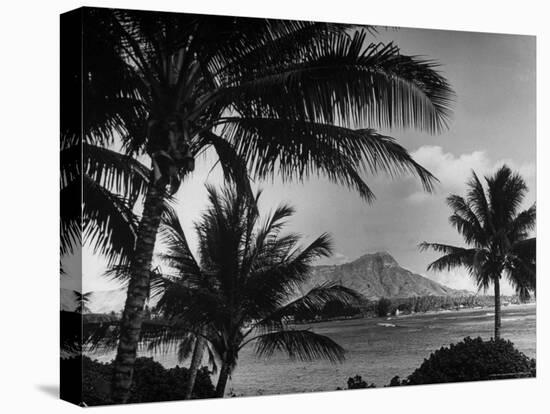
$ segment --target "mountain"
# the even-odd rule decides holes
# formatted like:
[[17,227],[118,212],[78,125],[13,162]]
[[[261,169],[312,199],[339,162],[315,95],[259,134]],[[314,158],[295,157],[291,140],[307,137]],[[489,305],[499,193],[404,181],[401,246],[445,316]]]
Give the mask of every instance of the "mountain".
[[356,290],[368,299],[378,299],[382,297],[391,298],[402,298],[418,296],[458,296],[470,294],[468,291],[452,289],[423,276],[412,272],[400,266],[394,258],[387,252],[379,252],[371,254],[366,254],[354,261],[338,265],[316,266],[310,281],[311,286],[326,282],[336,282]]

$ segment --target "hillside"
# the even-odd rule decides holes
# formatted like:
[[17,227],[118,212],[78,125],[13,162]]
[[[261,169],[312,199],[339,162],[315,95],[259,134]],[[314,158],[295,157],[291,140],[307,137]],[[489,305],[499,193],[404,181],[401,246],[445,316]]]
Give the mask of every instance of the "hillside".
[[314,286],[326,282],[336,282],[356,290],[368,299],[378,299],[382,297],[393,298],[404,298],[416,296],[457,296],[471,294],[471,292],[449,288],[423,276],[414,273],[400,266],[394,258],[387,252],[379,252],[371,254],[366,254],[354,261],[339,265],[317,266],[308,285]]

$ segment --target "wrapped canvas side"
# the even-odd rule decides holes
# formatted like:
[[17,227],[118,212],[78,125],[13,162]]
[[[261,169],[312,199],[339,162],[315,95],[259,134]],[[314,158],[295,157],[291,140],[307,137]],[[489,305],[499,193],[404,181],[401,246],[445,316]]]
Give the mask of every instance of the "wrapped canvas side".
[[60,212],[61,219],[60,234],[61,257],[60,328],[60,398],[75,404],[82,403],[82,308],[83,304],[82,273],[82,133],[82,8],[61,15],[60,22]]

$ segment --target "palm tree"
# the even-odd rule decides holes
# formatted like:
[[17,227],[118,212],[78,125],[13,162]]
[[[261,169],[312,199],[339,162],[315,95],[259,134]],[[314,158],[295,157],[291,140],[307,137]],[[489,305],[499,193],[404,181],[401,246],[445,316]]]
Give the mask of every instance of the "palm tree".
[[[83,85],[85,106],[83,123],[85,145],[110,149],[107,158],[117,162],[100,162],[102,178],[108,182],[131,183],[132,199],[121,198],[125,205],[117,213],[130,209],[140,194],[143,198],[143,208],[134,239],[123,245],[132,247],[129,258],[132,269],[121,325],[121,337],[115,363],[112,398],[120,403],[126,400],[130,385],[156,238],[160,223],[161,209],[166,195],[175,193],[180,183],[194,167],[195,157],[209,148],[214,151],[226,177],[249,194],[248,178],[265,178],[279,176],[286,180],[307,178],[318,173],[358,191],[365,200],[372,201],[374,196],[361,174],[385,171],[393,175],[407,173],[417,175],[429,191],[433,181],[431,174],[412,160],[407,151],[392,138],[378,133],[373,128],[415,128],[435,134],[447,126],[452,89],[436,70],[434,62],[403,55],[394,44],[368,44],[365,31],[349,34],[349,26],[336,24],[102,9],[85,9],[81,12],[85,30],[94,35],[84,36]],[[145,172],[132,162],[123,168],[125,158],[144,159],[150,164]],[[96,212],[97,222],[107,229],[114,229],[104,212]],[[80,131],[78,122],[67,135],[77,146]],[[95,239],[104,250],[117,232],[113,230],[111,238]],[[118,141],[122,151],[111,150]]]
[[74,290],[73,293],[75,297],[76,305],[75,312],[80,314],[89,313],[90,311],[89,305],[91,296],[93,292],[90,292],[82,293],[78,291]]
[[494,338],[499,340],[501,325],[500,280],[504,274],[523,300],[529,297],[529,292],[536,292],[536,238],[529,235],[535,229],[536,213],[536,204],[520,212],[519,210],[528,189],[522,177],[504,164],[492,177],[485,177],[487,188],[485,189],[475,172],[469,182],[467,196],[450,195],[447,199],[447,203],[453,212],[449,220],[470,247],[458,247],[444,244],[423,242],[420,246],[421,250],[431,249],[444,255],[429,265],[428,270],[442,271],[458,267],[465,267],[478,284],[479,288],[487,289],[490,284],[494,284],[495,308],[495,317]]
[[[157,307],[170,320],[178,324],[183,320],[203,343],[207,343],[222,363],[216,390],[217,396],[223,397],[228,379],[237,364],[239,351],[249,343],[254,343],[258,356],[270,356],[276,351],[286,352],[290,358],[304,360],[324,358],[334,362],[344,360],[344,349],[329,338],[307,330],[290,328],[289,323],[294,315],[300,312],[319,313],[328,302],[346,305],[357,304],[361,296],[353,290],[334,284],[321,285],[300,296],[298,287],[310,278],[311,263],[317,258],[330,255],[331,245],[329,237],[325,233],[303,249],[298,246],[300,236],[296,234],[282,234],[283,227],[294,211],[289,205],[281,205],[266,219],[262,220],[257,209],[258,194],[255,198],[243,195],[233,187],[220,192],[208,186],[209,206],[196,226],[198,238],[198,261],[193,257],[174,212],[167,217],[163,240],[167,248],[163,256],[177,271],[177,275],[166,279]],[[180,340],[177,334],[170,331],[158,343],[172,343]]]

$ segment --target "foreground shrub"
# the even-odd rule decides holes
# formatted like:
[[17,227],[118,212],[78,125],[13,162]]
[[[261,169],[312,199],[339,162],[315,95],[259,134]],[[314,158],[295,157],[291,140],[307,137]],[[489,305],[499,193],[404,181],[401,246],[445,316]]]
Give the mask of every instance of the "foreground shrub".
[[353,377],[348,378],[347,385],[348,385],[347,389],[357,389],[372,388],[376,388],[376,385],[372,383],[370,384],[363,380],[361,376],[357,375]]
[[[407,379],[402,381],[401,385],[429,384],[438,383],[473,381],[511,378],[532,377],[536,376],[536,361],[530,358],[515,348],[512,342],[503,339],[484,341],[479,337],[474,339],[467,337],[462,341],[449,347],[443,347],[429,356]],[[398,380],[394,378],[391,385],[398,385]]]
[[[182,400],[185,386],[188,376],[188,369],[178,367],[167,369],[151,358],[138,358],[136,360],[132,386],[128,403]],[[83,400],[88,406],[110,404],[110,385],[112,377],[112,363],[101,363],[86,357],[76,359],[61,360],[61,369],[66,371],[71,369],[71,365],[82,363],[82,374],[83,378],[82,387]],[[192,398],[209,398],[214,397],[214,387],[207,369],[203,368],[198,371],[193,392]]]
[[[463,341],[440,349],[434,352],[410,375],[405,380],[395,375],[387,386],[413,385],[488,380],[532,377],[536,377],[536,360],[530,358],[515,348],[512,342],[501,339],[484,341],[480,337],[473,339],[467,336]],[[358,375],[348,379],[348,389],[367,388],[375,388],[374,384],[369,384]]]

